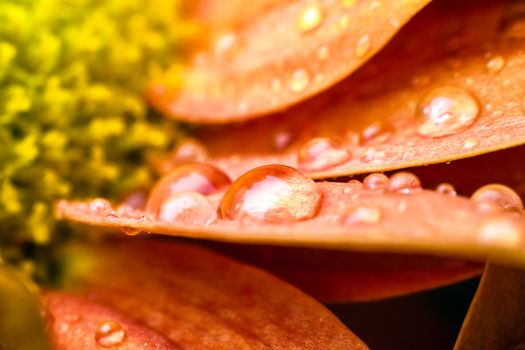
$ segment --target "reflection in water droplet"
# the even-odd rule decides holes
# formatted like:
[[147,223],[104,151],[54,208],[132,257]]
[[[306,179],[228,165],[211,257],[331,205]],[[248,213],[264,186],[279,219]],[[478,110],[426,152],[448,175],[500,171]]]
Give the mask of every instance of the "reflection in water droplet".
[[363,181],[363,189],[375,191],[384,191],[388,188],[390,180],[389,179],[385,174],[379,173],[374,173],[367,176],[366,177]]
[[455,188],[452,184],[448,183],[440,183],[436,188],[436,192],[444,195],[457,196],[457,193]]
[[166,222],[179,222],[197,225],[207,225],[216,219],[216,211],[208,199],[199,193],[191,192],[181,192],[172,195],[165,200],[160,206],[158,213],[158,218]]
[[208,195],[223,191],[232,183],[229,177],[220,169],[211,165],[203,163],[188,163],[176,167],[169,173],[161,178],[155,185],[150,193],[146,207],[147,212],[157,215],[162,204],[167,198],[176,193],[183,192],[195,192],[204,195]]
[[505,59],[501,56],[495,56],[488,61],[486,66],[489,73],[494,74],[500,72],[503,68],[505,64]]
[[389,190],[393,192],[403,193],[406,194],[422,190],[421,183],[418,177],[412,173],[403,171],[396,173],[390,177]]
[[364,35],[359,39],[357,43],[355,52],[357,56],[359,58],[363,57],[369,53],[371,48],[371,41],[369,36],[368,35]]
[[323,19],[323,16],[321,8],[318,5],[312,4],[303,9],[299,15],[298,19],[297,24],[298,29],[302,32],[307,32],[317,28],[321,23]]
[[478,103],[474,97],[468,92],[462,88],[450,86],[442,86],[431,90],[423,96],[419,102],[416,115],[418,124],[417,131],[420,135],[430,137],[439,137],[453,134],[473,124],[478,116],[480,111]]
[[113,321],[103,321],[97,328],[95,332],[95,340],[97,344],[103,347],[110,347],[120,345],[124,342],[126,334],[120,323]]
[[381,218],[382,214],[381,209],[376,207],[364,206],[360,206],[355,208],[346,216],[345,223],[348,224],[374,224],[379,222]]
[[343,164],[351,159],[351,152],[344,147],[341,143],[336,140],[329,138],[315,138],[303,145],[298,151],[297,160],[299,168],[306,171],[319,171],[328,169],[337,165]]
[[519,213],[523,211],[523,203],[519,195],[509,187],[499,184],[489,184],[478,189],[471,197],[472,200],[479,205],[481,210],[491,210],[492,207],[503,209],[507,211]]
[[276,222],[286,222],[304,220],[314,217],[319,210],[322,195],[318,190],[314,181],[297,170],[287,166],[279,165],[267,165],[252,170],[239,177],[228,189],[221,200],[218,211],[220,218],[234,220],[250,219],[259,221]]
[[290,90],[297,93],[301,92],[308,86],[310,79],[309,74],[303,69],[297,69],[293,74],[290,81],[289,82],[289,86]]

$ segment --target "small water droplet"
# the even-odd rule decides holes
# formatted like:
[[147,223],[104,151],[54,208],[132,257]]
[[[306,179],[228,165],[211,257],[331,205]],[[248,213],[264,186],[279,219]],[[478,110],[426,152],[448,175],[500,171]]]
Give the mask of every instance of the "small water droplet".
[[138,235],[142,232],[141,229],[129,226],[123,226],[122,228],[121,226],[121,231],[125,234],[129,236],[134,236]]
[[470,138],[468,139],[466,139],[463,144],[463,149],[471,149],[477,146],[478,145],[478,141],[476,139]]
[[181,222],[196,225],[207,225],[216,219],[216,211],[208,199],[199,193],[191,192],[181,192],[172,195],[165,200],[160,206],[158,217],[165,222]]
[[318,49],[317,56],[320,60],[324,60],[328,59],[330,55],[329,48],[327,45],[323,45]]
[[419,135],[430,137],[439,137],[453,134],[468,127],[474,123],[478,116],[480,111],[479,105],[475,98],[468,92],[462,88],[451,86],[441,86],[433,89],[426,93],[421,99],[418,104],[416,116],[418,124],[417,131]]
[[172,154],[172,158],[175,162],[179,163],[196,162],[200,162],[205,161],[208,157],[208,152],[206,148],[202,143],[195,139],[186,139],[176,147]]
[[396,173],[390,177],[389,191],[407,194],[422,190],[421,183],[418,177],[412,173],[404,171]]
[[321,202],[322,195],[318,190],[314,181],[297,170],[288,166],[278,165],[267,165],[252,170],[239,177],[229,188],[220,202],[218,212],[220,218],[234,220],[250,219],[259,221],[274,222],[287,222],[304,220],[314,217],[318,212]]
[[523,242],[523,230],[516,222],[501,218],[492,219],[482,225],[479,236],[480,242],[491,246],[496,245],[507,247],[513,247],[520,246]]
[[505,64],[505,59],[501,56],[498,55],[490,59],[487,63],[486,68],[487,66],[487,71],[492,74],[496,74],[502,70]]
[[304,8],[299,15],[298,19],[297,24],[298,29],[303,33],[311,31],[319,27],[323,20],[323,14],[321,8],[315,4],[311,4]]
[[489,210],[493,207],[503,209],[507,211],[521,213],[523,210],[523,203],[519,195],[513,189],[501,184],[489,184],[478,189],[470,198],[483,210]]
[[281,151],[288,147],[291,144],[292,140],[292,135],[290,132],[283,130],[278,130],[273,136],[273,148],[277,151]]
[[225,33],[218,38],[215,42],[214,49],[216,54],[222,56],[228,55],[230,53],[234,50],[239,46],[239,40],[238,35],[232,32],[228,32],[230,33]]
[[344,147],[340,142],[331,138],[315,138],[304,144],[298,151],[297,160],[299,168],[306,171],[318,171],[325,170],[344,163],[351,159],[351,152]]
[[361,132],[361,136],[363,143],[368,145],[373,144],[383,143],[391,137],[393,133],[393,129],[390,125],[386,125],[384,122],[378,121],[369,125]]
[[101,198],[96,198],[89,202],[89,209],[98,214],[105,214],[112,211],[112,207],[110,202],[108,200]]
[[154,215],[158,215],[159,208],[166,199],[176,193],[183,192],[195,192],[204,195],[208,195],[220,192],[224,190],[231,184],[231,180],[223,171],[216,167],[205,163],[187,163],[176,167],[169,173],[164,176],[158,181],[150,192],[146,207],[146,211]]
[[388,188],[390,180],[385,174],[379,173],[374,173],[365,177],[362,184],[363,188],[363,189],[375,191],[384,191]]
[[381,209],[376,207],[366,206],[360,206],[355,208],[346,216],[345,221],[346,224],[375,224],[379,222],[382,216]]
[[457,196],[457,193],[455,188],[452,184],[448,183],[440,183],[436,188],[436,192],[444,195]]
[[95,332],[95,340],[97,344],[103,347],[110,347],[122,344],[125,340],[126,335],[125,331],[119,323],[114,321],[103,321],[97,328]]
[[289,86],[290,90],[296,93],[302,92],[308,85],[310,80],[310,77],[306,70],[302,69],[297,69],[293,74],[290,81],[289,82]]
[[359,58],[363,57],[369,53],[371,48],[371,41],[369,36],[368,35],[364,35],[359,39],[357,43],[355,52],[357,56]]

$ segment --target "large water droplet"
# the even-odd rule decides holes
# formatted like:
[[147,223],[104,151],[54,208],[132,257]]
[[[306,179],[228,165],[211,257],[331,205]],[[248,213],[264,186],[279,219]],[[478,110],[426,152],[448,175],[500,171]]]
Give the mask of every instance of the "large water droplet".
[[368,175],[363,181],[363,189],[375,191],[384,191],[388,188],[390,180],[387,176],[381,173],[375,173]]
[[195,192],[204,195],[208,195],[223,191],[231,184],[231,181],[225,173],[216,167],[203,163],[188,163],[176,167],[169,173],[161,178],[155,185],[150,193],[146,207],[146,210],[150,213],[157,215],[160,208],[166,199],[176,193],[183,192]]
[[216,211],[208,199],[199,193],[191,192],[183,192],[170,195],[161,205],[158,212],[158,218],[166,222],[180,222],[197,225],[206,225],[212,222],[216,217]]
[[522,200],[518,194],[510,188],[504,185],[498,184],[489,184],[478,189],[470,198],[483,210],[490,210],[494,207],[503,209],[507,211],[520,213],[524,209]]
[[328,169],[337,165],[343,164],[351,159],[351,152],[347,149],[339,142],[331,138],[324,138],[316,138],[311,140],[305,144],[299,149],[297,157],[298,165],[301,170],[310,171],[319,171]]
[[124,342],[126,334],[120,323],[113,321],[103,321],[97,328],[95,332],[95,340],[97,344],[103,347],[110,347],[122,344]]
[[285,222],[305,220],[314,217],[319,209],[322,195],[318,190],[314,181],[297,170],[288,166],[278,165],[267,165],[252,170],[239,177],[229,188],[222,199],[218,208],[219,217],[224,219],[239,220],[248,219],[271,222]]
[[308,85],[310,80],[310,77],[306,70],[303,69],[299,69],[295,71],[294,72],[288,85],[291,91],[298,93],[303,91]]
[[356,55],[360,58],[363,57],[369,53],[371,48],[371,41],[369,36],[368,35],[364,35],[358,40],[355,51]]
[[391,176],[389,186],[389,191],[408,194],[416,191],[420,191],[422,189],[420,180],[417,176],[412,173],[403,171],[402,172],[398,172]]
[[323,20],[323,14],[321,8],[315,4],[311,4],[303,9],[300,13],[297,22],[297,26],[300,31],[304,33],[316,29],[320,25]]
[[453,134],[468,127],[474,123],[480,112],[479,104],[471,94],[462,88],[451,86],[442,86],[431,90],[422,97],[418,105],[416,115],[418,123],[417,131],[419,135],[430,137],[439,137]]

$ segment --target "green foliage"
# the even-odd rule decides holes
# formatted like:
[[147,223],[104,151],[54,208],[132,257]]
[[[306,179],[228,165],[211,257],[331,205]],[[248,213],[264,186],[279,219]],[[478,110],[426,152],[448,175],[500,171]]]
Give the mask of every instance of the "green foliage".
[[151,181],[151,175],[145,164],[144,157],[147,152],[164,150],[173,143],[178,134],[176,126],[154,115],[148,109],[141,93],[148,79],[167,67],[175,59],[179,41],[192,33],[192,26],[181,22],[178,0],[2,0],[0,4],[0,242],[5,246],[14,242],[47,243],[54,236],[53,203],[57,198],[100,196],[114,197],[126,191]]

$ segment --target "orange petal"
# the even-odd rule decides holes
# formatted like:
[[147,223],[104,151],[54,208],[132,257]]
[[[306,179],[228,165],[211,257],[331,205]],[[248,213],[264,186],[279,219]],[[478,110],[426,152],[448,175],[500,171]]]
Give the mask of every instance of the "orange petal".
[[[119,228],[136,233],[142,231],[178,236],[245,243],[265,243],[270,244],[310,246],[359,251],[428,253],[447,256],[470,258],[484,258],[491,256],[506,261],[525,263],[525,247],[524,243],[525,223],[522,217],[498,211],[481,213],[476,204],[465,198],[451,196],[420,189],[410,194],[375,191],[363,188],[360,183],[340,183],[320,182],[312,184],[321,196],[321,201],[301,201],[292,205],[320,205],[317,216],[301,221],[280,223],[243,220],[217,220],[208,224],[185,224],[181,222],[165,222],[149,217],[147,213],[138,211],[132,215],[118,213],[110,209],[101,212],[87,203],[62,201],[57,208],[57,215],[72,221],[106,227]],[[291,208],[286,213],[293,213],[295,209]],[[302,213],[309,208],[301,208]]]
[[477,349],[521,349],[525,343],[525,330],[523,326],[525,321],[525,270],[488,264],[481,280],[480,286],[471,305],[454,349],[458,350]]
[[[64,281],[73,281],[76,292],[89,296],[89,303],[85,304],[85,299],[71,299],[60,295],[53,300],[51,306],[58,319],[54,327],[55,332],[59,332],[61,323],[71,316],[80,316],[82,320],[76,327],[89,338],[94,336],[91,321],[97,322],[104,319],[119,322],[129,336],[128,340],[152,340],[164,345],[154,332],[161,334],[169,340],[171,346],[183,349],[256,349],[264,348],[285,349],[295,348],[308,349],[366,349],[365,345],[324,307],[295,288],[259,270],[197,247],[168,241],[134,240],[111,240],[105,244],[78,246],[63,253]],[[72,349],[78,341],[73,333],[70,338]],[[70,262],[81,259],[77,265]]]
[[[244,119],[282,109],[292,105],[329,87],[359,67],[384,46],[400,27],[431,0],[380,1],[374,0],[346,1],[322,0],[314,3],[309,0],[275,2],[269,1],[256,2],[254,8],[262,11],[255,15],[248,13],[249,21],[237,21],[234,17],[225,21],[233,25],[241,23],[240,28],[228,28],[232,31],[219,36],[206,52],[197,55],[193,63],[183,75],[182,86],[171,86],[169,76],[152,83],[148,93],[149,98],[156,107],[170,116],[193,122],[218,123]],[[244,5],[242,10],[229,17],[244,16]]]
[[238,245],[214,245],[219,251],[262,268],[288,281],[317,299],[326,302],[358,302],[378,300],[417,292],[455,283],[479,275],[484,265],[453,259],[446,259],[429,256],[390,254],[359,253],[320,249],[297,248],[262,246]]
[[[97,303],[85,297],[77,296],[61,292],[49,292],[44,295],[45,305],[50,317],[50,331],[56,350],[99,349],[109,347],[117,347],[122,350],[147,349],[155,349],[164,350],[181,348],[153,330],[129,316],[107,305]],[[105,325],[108,331],[104,329]]]

